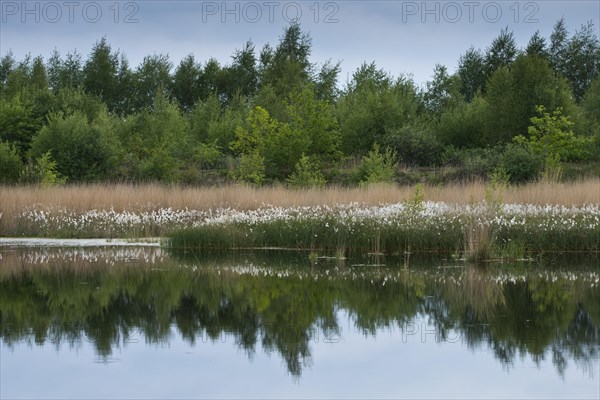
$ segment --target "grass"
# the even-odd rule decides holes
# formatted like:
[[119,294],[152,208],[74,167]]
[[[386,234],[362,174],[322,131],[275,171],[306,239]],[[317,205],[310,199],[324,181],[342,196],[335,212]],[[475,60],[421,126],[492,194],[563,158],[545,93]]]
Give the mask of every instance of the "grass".
[[524,258],[528,253],[547,251],[599,251],[600,237],[597,210],[600,198],[600,179],[566,183],[534,183],[522,186],[510,186],[502,190],[502,204],[481,203],[489,196],[489,187],[479,182],[444,186],[406,187],[383,185],[366,188],[331,188],[294,190],[279,186],[270,187],[228,186],[216,188],[194,188],[152,184],[142,185],[87,185],[46,188],[34,186],[0,187],[0,236],[26,236],[76,238],[114,237],[129,238],[169,236],[173,247],[182,248],[224,250],[243,247],[283,247],[343,255],[351,252],[397,254],[427,251],[457,253],[474,260],[506,256]]
[[[64,208],[78,212],[82,212],[94,209],[110,209],[135,212],[163,208],[184,209],[211,209],[223,207],[229,207],[241,210],[256,209],[265,204],[284,207],[346,204],[354,202],[369,205],[402,202],[411,198],[414,194],[414,186],[381,185],[364,188],[359,187],[351,188],[333,187],[322,189],[311,189],[293,190],[281,186],[261,187],[240,186],[236,185],[211,188],[203,188],[168,186],[154,184],[138,185],[116,184],[99,184],[95,185],[74,185],[63,187],[45,188],[36,186],[9,187],[0,185],[0,211],[7,218],[31,206]],[[544,205],[549,204],[572,206],[598,202],[600,198],[600,179],[563,183],[538,182],[525,185],[508,187],[502,195],[505,203]],[[484,199],[487,185],[481,182],[439,186],[424,186],[425,200],[459,204],[468,204]]]
[[348,253],[401,254],[407,252],[461,254],[469,260],[474,261],[502,258],[524,258],[526,254],[549,252],[574,252],[587,253],[600,251],[600,209],[597,204],[578,207],[520,205],[511,204],[500,205],[481,202],[473,205],[451,205],[446,203],[424,202],[419,208],[409,203],[397,203],[392,205],[371,207],[357,205],[284,208],[268,208],[244,212],[227,211],[201,221],[193,227],[175,231],[169,238],[169,244],[174,250],[193,251],[206,251],[269,247],[278,247],[330,254]]

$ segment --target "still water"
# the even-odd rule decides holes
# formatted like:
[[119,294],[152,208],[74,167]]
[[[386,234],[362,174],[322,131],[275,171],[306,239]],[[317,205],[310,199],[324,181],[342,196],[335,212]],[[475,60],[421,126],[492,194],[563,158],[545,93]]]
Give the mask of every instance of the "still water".
[[597,260],[561,262],[552,259],[541,263],[473,265],[451,260],[424,260],[405,266],[402,261],[371,256],[353,259],[308,258],[308,254],[270,252],[218,255],[173,255],[156,246],[98,246],[63,247],[59,244],[19,246],[0,244],[0,398],[279,398],[284,397],[403,398],[599,398],[600,392],[600,266]]

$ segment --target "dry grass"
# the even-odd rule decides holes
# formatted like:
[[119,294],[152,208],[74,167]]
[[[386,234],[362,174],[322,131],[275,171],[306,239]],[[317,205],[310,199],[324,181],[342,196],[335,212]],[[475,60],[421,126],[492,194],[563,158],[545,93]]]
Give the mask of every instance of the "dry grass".
[[[414,194],[414,187],[399,187],[392,185],[377,186],[368,188],[339,188],[292,190],[282,187],[270,187],[256,188],[244,186],[228,186],[212,188],[170,187],[155,184],[141,185],[111,185],[101,184],[47,188],[33,186],[19,187],[0,187],[0,211],[7,217],[26,208],[37,207],[45,208],[52,207],[66,208],[76,212],[94,209],[108,209],[137,211],[171,207],[175,209],[205,209],[223,207],[229,207],[243,210],[254,209],[263,205],[287,206],[318,205],[356,202],[371,205],[400,202],[410,199]],[[540,205],[553,204],[570,206],[588,203],[598,203],[600,199],[600,179],[568,183],[548,183],[542,182],[521,186],[507,188],[503,194],[503,203],[528,203]],[[485,183],[470,183],[435,187],[425,186],[425,200],[462,204],[477,202],[485,198]]]

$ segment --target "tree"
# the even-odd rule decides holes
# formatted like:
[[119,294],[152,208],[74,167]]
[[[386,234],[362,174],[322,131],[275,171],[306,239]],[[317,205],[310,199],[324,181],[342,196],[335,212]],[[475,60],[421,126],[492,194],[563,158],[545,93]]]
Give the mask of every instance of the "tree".
[[590,133],[596,132],[594,133],[600,134],[600,75],[593,82],[584,96],[582,103],[582,108],[587,124],[587,128]]
[[10,98],[22,95],[24,90],[29,86],[31,73],[31,56],[28,54],[25,58],[18,63],[9,73],[6,79],[6,82],[3,91],[4,98]]
[[195,148],[190,133],[189,120],[182,115],[177,104],[169,99],[163,91],[159,89],[151,107],[144,109],[127,123],[121,133],[121,140],[124,146],[125,157],[129,160],[128,169],[123,172],[124,175],[144,180],[172,181],[177,179],[181,165],[185,162],[193,162],[195,154]]
[[545,107],[541,105],[536,107],[537,115],[531,118],[531,124],[527,131],[529,136],[520,135],[513,140],[517,143],[529,147],[532,151],[545,159],[556,159],[562,161],[568,161],[586,158],[589,154],[588,150],[591,143],[590,138],[576,136],[572,130],[573,123],[565,116],[560,108],[556,109],[551,113],[547,112]]
[[265,179],[265,160],[256,150],[249,153],[242,154],[239,159],[239,165],[237,169],[234,173],[234,177],[237,181],[260,185]]
[[394,176],[394,171],[397,160],[397,156],[390,148],[386,148],[383,154],[380,150],[380,147],[376,142],[372,148],[362,159],[359,167],[360,181],[364,184],[387,183],[393,182]]
[[341,149],[346,154],[364,155],[368,149],[372,147],[374,142],[383,142],[387,131],[392,131],[412,122],[419,117],[419,111],[421,107],[420,99],[413,81],[409,78],[403,77],[394,79],[383,71],[376,68],[375,64],[364,64],[354,73],[353,78],[338,101],[336,111],[340,125],[342,140]]
[[41,90],[45,91],[49,88],[48,84],[48,80],[45,66],[42,58],[38,56],[39,57],[34,58],[31,74],[30,82],[30,86],[35,90]]
[[100,41],[95,43],[91,53],[83,68],[83,84],[87,93],[98,96],[107,104],[108,108],[112,111],[117,103],[118,93],[118,80],[117,76],[118,66],[118,54],[112,52],[110,45],[107,42],[104,36]]
[[318,99],[332,103],[338,98],[337,79],[341,69],[341,63],[332,64],[330,60],[329,60],[323,64],[317,74],[315,85],[315,93]]
[[74,53],[68,53],[64,60],[60,57],[60,53],[55,49],[52,54],[47,63],[48,79],[49,86],[54,93],[58,92],[62,88],[77,88],[82,85],[83,75],[81,57],[81,55],[75,51]]
[[23,104],[17,96],[9,100],[0,100],[0,142],[6,142],[13,146],[22,159],[25,160],[30,147],[32,139],[42,125],[41,120],[35,116],[31,107]]
[[450,76],[447,71],[446,67],[440,64],[436,64],[433,75],[433,80],[428,82],[427,83],[427,90],[424,95],[425,104],[428,110],[434,118],[439,118],[443,111],[444,111],[457,105],[460,100],[460,78],[455,75]]
[[288,177],[287,182],[290,186],[299,188],[316,187],[323,187],[327,181],[320,170],[318,161],[312,160],[309,156],[303,155],[298,162],[293,173]]
[[211,96],[216,96],[221,102],[222,100],[223,90],[224,84],[223,80],[224,74],[219,62],[212,57],[204,66],[199,76],[198,84],[199,98],[204,101]]
[[86,116],[76,111],[73,115],[65,116],[59,113],[51,115],[47,125],[42,128],[32,141],[31,154],[34,158],[41,157],[50,150],[58,172],[70,181],[79,182],[85,182],[96,181],[109,178],[114,170],[116,159],[117,144],[111,128],[108,116],[104,115],[96,120],[89,122]]
[[181,109],[187,112],[191,111],[199,97],[199,90],[198,86],[201,69],[199,65],[196,62],[193,55],[189,55],[183,59],[182,59],[175,71],[173,78],[172,91],[174,97],[178,102]]
[[339,150],[341,139],[341,135],[337,121],[333,113],[332,107],[324,100],[317,99],[314,90],[309,86],[300,91],[292,93],[287,103],[286,112],[287,120],[293,130],[297,131],[297,136],[305,136],[309,144],[305,152],[306,155],[313,157],[324,165],[331,165],[339,161],[341,154]]
[[135,91],[135,76],[129,67],[129,63],[125,55],[121,54],[117,76],[117,81],[118,95],[113,110],[117,115],[124,116],[132,114],[135,110],[136,106]]
[[549,65],[544,59],[534,56],[520,55],[510,69],[503,67],[497,70],[489,80],[486,99],[489,106],[486,121],[486,133],[484,142],[491,145],[508,142],[516,135],[527,130],[531,117],[536,114],[535,105],[542,105],[552,110],[562,107],[569,116],[574,113],[575,108],[568,85],[564,79],[554,75]]
[[[406,165],[421,166],[432,166],[441,164],[441,159],[444,149],[444,147],[440,140],[431,131],[428,125],[422,124],[415,124],[413,125],[408,125],[395,131],[391,131],[386,135],[385,142],[381,144],[390,148],[398,155],[399,161]],[[464,124],[460,129],[464,129]]]
[[493,40],[490,46],[486,51],[485,58],[485,66],[486,76],[489,78],[498,68],[510,66],[514,61],[517,54],[517,48],[513,32],[509,32],[508,27],[502,29],[498,37]]
[[540,33],[538,29],[532,36],[529,41],[525,50],[525,54],[529,56],[536,56],[544,59],[549,60],[549,52],[547,47],[546,40]]
[[288,124],[280,122],[269,115],[268,111],[258,105],[247,117],[246,127],[238,127],[235,132],[236,138],[230,145],[233,151],[241,155],[248,155],[255,152],[263,158],[266,166],[266,174],[269,178],[282,180],[289,176],[302,155],[307,153],[310,145],[310,140],[308,136],[297,130],[291,128]]
[[227,86],[226,93],[227,101],[231,100],[234,96],[239,95],[248,98],[256,94],[258,87],[258,72],[256,64],[256,58],[254,52],[254,44],[249,40],[240,51],[238,49],[232,57],[233,60],[231,65],[225,70]]
[[0,184],[10,184],[18,182],[23,165],[20,157],[15,148],[6,142],[0,141]]
[[169,97],[168,91],[172,87],[170,72],[172,65],[167,56],[162,54],[143,57],[143,62],[136,68],[133,79],[134,81],[133,86],[135,103],[133,108],[138,111],[147,108],[151,108],[158,93],[160,91]]
[[263,54],[262,60],[265,64],[262,79],[262,85],[269,85],[273,87],[276,95],[280,98],[286,98],[289,93],[303,86],[310,81],[312,66],[309,60],[312,44],[312,40],[308,34],[302,32],[299,24],[294,22],[285,31],[275,51],[271,54]]
[[439,121],[434,128],[440,141],[447,146],[453,146],[459,148],[469,148],[485,146],[486,142],[485,133],[488,110],[488,106],[487,102],[481,95],[477,95],[470,103],[463,102],[453,109],[447,110],[442,114]]
[[586,24],[581,26],[567,43],[564,49],[565,64],[563,68],[563,73],[565,77],[570,82],[576,101],[580,101],[594,79],[600,75],[600,43],[591,20]]
[[12,52],[11,50],[0,59],[0,94],[2,94],[5,85],[6,85],[8,78],[16,63]]
[[65,116],[69,116],[78,113],[85,115],[89,123],[90,122],[103,117],[107,112],[107,106],[97,97],[89,94],[80,88],[65,87],[60,89],[56,94],[52,105],[52,111],[55,113],[60,113]]
[[549,60],[551,66],[556,73],[566,76],[566,70],[568,62],[566,55],[566,50],[568,39],[568,32],[566,28],[566,23],[563,16],[554,26],[553,31],[550,37]]
[[461,81],[461,91],[466,101],[471,102],[478,91],[483,90],[486,82],[485,60],[483,54],[479,51],[471,47],[465,54],[460,56],[457,74]]

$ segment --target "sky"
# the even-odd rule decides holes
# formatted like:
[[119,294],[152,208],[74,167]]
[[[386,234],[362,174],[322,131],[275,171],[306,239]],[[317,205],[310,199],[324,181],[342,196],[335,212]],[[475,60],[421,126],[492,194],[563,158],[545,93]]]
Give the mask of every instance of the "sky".
[[549,350],[537,364],[528,356],[518,357],[510,367],[504,366],[494,357],[494,350],[488,346],[470,348],[457,333],[449,332],[448,340],[441,340],[435,333],[435,328],[427,323],[427,316],[415,317],[403,331],[393,324],[388,328],[381,328],[372,336],[356,328],[347,311],[341,310],[337,315],[341,331],[329,340],[317,335],[309,343],[310,361],[299,378],[290,376],[278,351],[266,352],[260,343],[251,358],[237,345],[233,336],[227,334],[214,341],[199,335],[194,346],[185,341],[173,326],[169,340],[154,344],[134,328],[120,348],[115,348],[109,359],[101,359],[95,353],[94,345],[84,338],[81,343],[70,348],[66,342],[56,346],[51,338],[42,345],[31,345],[21,342],[8,347],[0,341],[0,395],[4,398],[72,398],[76,399],[101,398],[249,398],[278,399],[285,398],[432,399],[497,398],[582,399],[598,398],[598,370],[580,368],[568,358],[564,377],[559,376]]
[[445,66],[452,72],[456,69],[459,57],[471,46],[484,50],[505,26],[513,32],[519,46],[524,46],[537,29],[545,37],[549,37],[557,20],[564,16],[570,34],[591,19],[600,37],[600,0],[576,1],[565,0],[523,1],[367,1],[363,0],[329,1],[194,1],[139,0],[135,1],[96,0],[18,1],[0,0],[0,55],[12,51],[18,60],[30,52],[32,56],[42,55],[46,60],[55,48],[63,55],[76,50],[86,58],[95,42],[105,35],[112,48],[126,54],[131,66],[136,67],[146,55],[166,53],[175,66],[189,53],[202,63],[213,57],[223,63],[229,63],[235,50],[242,48],[246,41],[252,40],[258,50],[266,43],[276,46],[285,28],[294,19],[298,20],[303,31],[310,34],[313,44],[311,61],[318,65],[330,60],[334,62],[341,61],[340,86],[348,81],[354,71],[364,62],[375,62],[378,67],[395,76],[410,74],[418,85],[430,80],[436,62]]

